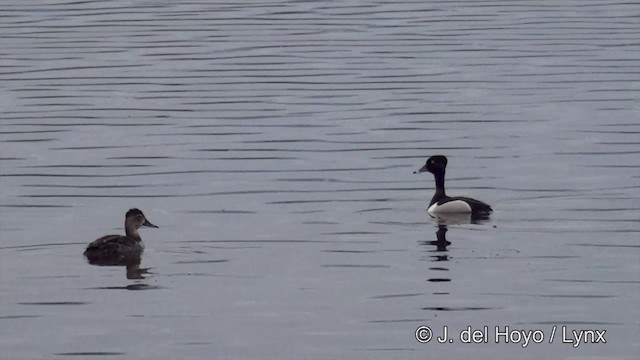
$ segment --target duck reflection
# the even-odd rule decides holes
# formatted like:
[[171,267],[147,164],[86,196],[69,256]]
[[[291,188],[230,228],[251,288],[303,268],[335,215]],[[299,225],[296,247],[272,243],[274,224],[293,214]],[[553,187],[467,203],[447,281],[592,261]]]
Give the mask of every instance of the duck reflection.
[[421,241],[420,244],[427,246],[435,246],[434,250],[428,250],[437,254],[432,257],[434,261],[448,261],[449,259],[446,253],[448,252],[447,247],[452,244],[447,240],[446,235],[448,230],[447,226],[450,225],[476,224],[480,224],[488,220],[489,216],[475,215],[467,213],[451,213],[447,214],[436,214],[438,215],[429,214],[430,217],[435,220],[438,227],[436,234],[436,240],[426,241]]
[[[448,213],[444,214],[429,214],[430,217],[435,220],[438,229],[436,232],[436,240],[419,241],[419,244],[429,248],[427,251],[433,254],[428,258],[434,262],[446,262],[450,260],[449,253],[447,248],[451,243],[447,238],[448,225],[478,224],[488,220],[488,216],[479,215],[475,215],[468,213]],[[429,282],[448,282],[452,279],[441,277],[428,278]],[[435,267],[431,267],[430,270],[441,272],[450,270],[442,265]]]
[[449,260],[446,253],[447,251],[447,247],[452,243],[446,240],[446,234],[448,230],[446,225],[442,224],[438,224],[438,229],[436,233],[436,240],[426,241],[421,242],[422,245],[435,246],[435,250],[428,250],[435,253],[445,253],[443,254],[437,254],[432,256],[434,261],[447,261]]
[[428,215],[435,220],[438,225],[451,225],[474,224],[480,224],[485,222],[490,219],[488,215],[484,214],[460,213],[436,214],[438,215],[429,213]]
[[443,301],[449,305],[449,298],[452,294],[451,290],[457,287],[449,285],[453,280],[449,275],[450,266],[461,265],[456,262],[450,262],[448,246],[452,244],[447,238],[448,226],[450,225],[479,224],[488,220],[488,216],[481,216],[464,213],[448,213],[446,214],[430,214],[431,220],[437,225],[436,240],[420,241],[419,244],[425,247],[425,251],[434,254],[425,259],[434,262],[433,266],[428,267],[430,276],[426,279],[429,283],[433,283],[429,287],[431,294],[439,297],[430,297],[427,301],[431,304],[422,308],[423,310],[436,311],[455,311],[484,310],[491,309],[487,307],[469,306],[443,306],[440,304],[432,305],[433,302],[439,303]]
[[121,256],[110,258],[95,258],[87,257],[89,264],[97,266],[124,266],[126,269],[126,279],[145,279],[145,274],[149,274],[149,268],[140,268],[142,251],[135,253],[128,252],[125,256]]
[[[439,224],[436,234],[436,240],[424,241],[420,242],[421,244],[429,247],[429,252],[434,253],[430,257],[431,261],[438,262],[445,262],[449,261],[447,246],[448,246],[452,243],[446,240],[446,234],[448,230],[446,225],[442,224]],[[439,274],[444,274],[450,270],[446,267],[442,263],[441,265],[430,267],[428,270],[435,271]],[[432,282],[449,282],[452,280],[447,277],[438,276],[428,278],[427,281]],[[448,292],[438,292],[439,295],[448,294]],[[435,249],[431,249],[430,246],[435,246]]]

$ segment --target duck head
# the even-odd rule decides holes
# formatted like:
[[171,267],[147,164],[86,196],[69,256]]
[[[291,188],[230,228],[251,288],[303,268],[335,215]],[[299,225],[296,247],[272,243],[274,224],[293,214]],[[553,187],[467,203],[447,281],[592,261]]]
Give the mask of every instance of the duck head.
[[141,227],[146,227],[157,228],[159,227],[149,222],[146,218],[142,211],[136,208],[132,208],[126,213],[125,222],[125,228],[130,229],[128,228],[138,229]]
[[447,158],[442,155],[435,155],[428,158],[424,166],[418,170],[413,173],[431,172],[432,174],[443,173],[446,167],[447,163]]

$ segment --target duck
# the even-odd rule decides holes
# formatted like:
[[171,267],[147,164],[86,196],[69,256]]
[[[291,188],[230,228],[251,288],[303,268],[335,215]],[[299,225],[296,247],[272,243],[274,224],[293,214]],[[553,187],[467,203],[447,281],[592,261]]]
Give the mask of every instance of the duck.
[[435,155],[428,158],[424,166],[413,173],[431,172],[434,176],[436,185],[436,191],[429,204],[427,212],[432,215],[447,214],[469,214],[473,217],[486,217],[493,212],[491,206],[481,201],[466,197],[450,197],[445,194],[445,172],[448,161],[445,155]]
[[157,226],[148,221],[142,211],[136,208],[129,209],[125,216],[125,235],[106,235],[97,239],[89,244],[84,252],[84,255],[90,264],[107,266],[112,265],[126,265],[139,264],[141,256],[144,250],[144,245],[138,231],[139,228],[144,227],[159,228]]

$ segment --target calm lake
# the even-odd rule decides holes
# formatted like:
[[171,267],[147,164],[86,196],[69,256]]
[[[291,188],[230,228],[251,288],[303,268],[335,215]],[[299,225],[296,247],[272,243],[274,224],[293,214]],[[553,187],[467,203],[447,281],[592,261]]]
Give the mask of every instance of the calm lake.
[[[0,359],[536,359],[638,359],[640,343],[640,6],[632,2],[599,0],[411,1],[109,1],[3,0],[0,13]],[[160,228],[140,230],[146,247],[141,266],[152,269],[145,279],[127,279],[125,268],[90,266],[82,255],[87,244],[104,234],[123,233],[124,213],[135,206]],[[448,155],[447,192],[487,201],[495,210],[489,222],[438,222],[425,212],[435,187],[432,174],[412,174],[433,154]],[[430,343],[417,341],[416,330],[424,325],[433,329]],[[477,343],[471,343],[465,332],[481,331]],[[450,341],[437,342],[446,326]]]

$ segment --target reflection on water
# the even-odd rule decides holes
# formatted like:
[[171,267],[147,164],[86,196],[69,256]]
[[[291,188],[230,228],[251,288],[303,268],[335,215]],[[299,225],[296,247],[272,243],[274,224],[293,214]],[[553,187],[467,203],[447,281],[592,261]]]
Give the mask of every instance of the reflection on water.
[[142,279],[146,278],[142,275],[150,273],[147,271],[151,268],[139,268],[140,263],[133,265],[132,264],[126,265],[126,273],[127,279]]
[[[426,279],[431,283],[443,283],[445,287],[431,293],[439,299],[444,299],[443,297],[452,295],[451,291],[446,290],[453,285],[449,283],[455,280],[446,275],[451,274],[451,266],[460,266],[461,264],[451,264],[450,251],[446,248],[453,243],[447,240],[448,225],[475,224],[478,222],[472,221],[470,214],[447,214],[444,216],[440,215],[437,220],[436,240],[424,241],[419,241],[420,245],[426,247],[428,252],[433,253],[428,260],[435,262],[435,266],[430,266],[429,269],[435,275]],[[458,306],[448,304],[437,306],[428,306],[421,308],[424,310],[436,312],[464,311],[493,310],[497,307],[477,306]]]
[[87,260],[89,264],[97,266],[122,266],[126,268],[126,275],[127,279],[145,279],[144,275],[149,274],[148,270],[151,268],[140,268],[142,254],[141,250],[136,252],[129,252],[126,256],[104,257],[88,257]]
[[451,225],[474,224],[482,224],[488,222],[490,219],[490,214],[482,213],[447,213],[435,214],[427,213],[433,219],[440,225]]
[[69,352],[65,353],[55,353],[55,355],[60,356],[77,356],[79,357],[94,356],[98,357],[103,356],[111,356],[122,355],[126,355],[126,353],[118,352]]
[[[448,232],[447,226],[443,224],[439,224],[437,229],[436,236],[437,240],[425,241],[421,242],[422,245],[429,245],[437,247],[435,250],[431,249],[430,251],[438,253],[447,251],[447,246],[451,245],[451,242],[447,241],[446,236],[447,230]],[[436,254],[436,261],[447,261],[448,259],[445,254],[439,255],[441,254]]]
[[[125,286],[113,286],[93,287],[89,287],[85,289],[92,290],[129,290],[133,291],[144,290],[153,290],[162,289],[162,287],[143,283],[136,283],[132,284],[129,284]],[[138,279],[136,278],[128,278],[131,279]]]

